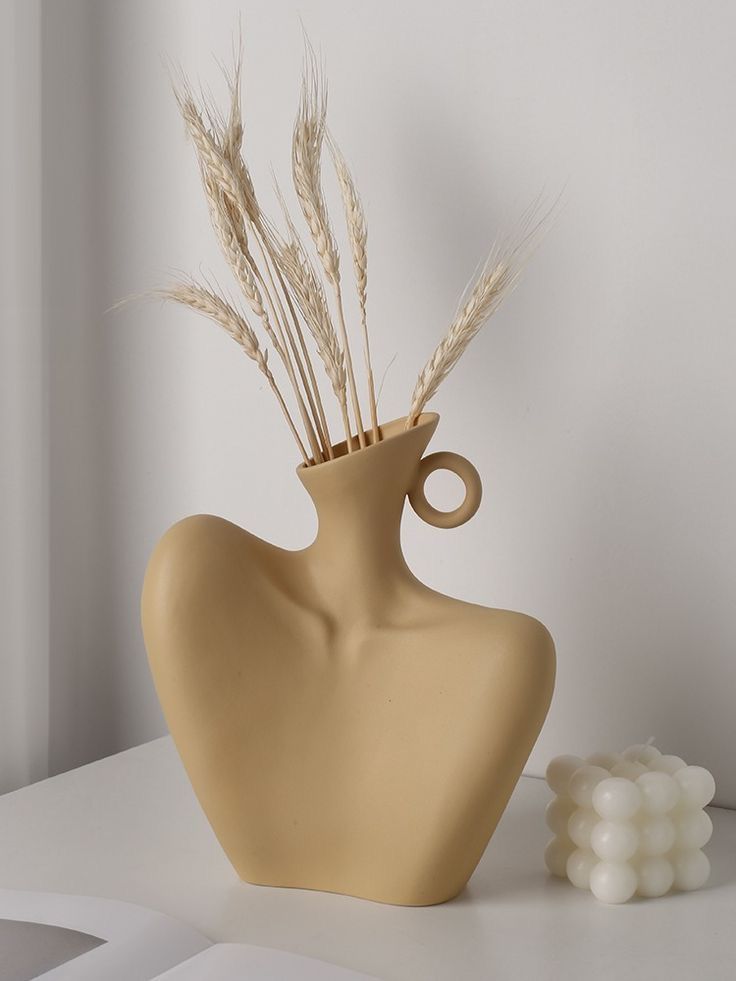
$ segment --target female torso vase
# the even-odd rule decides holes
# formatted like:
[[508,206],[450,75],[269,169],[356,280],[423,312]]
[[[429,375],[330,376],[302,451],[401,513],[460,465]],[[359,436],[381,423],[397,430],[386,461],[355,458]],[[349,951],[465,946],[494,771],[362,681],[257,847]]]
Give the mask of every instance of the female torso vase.
[[[221,844],[239,875],[251,883],[332,891],[394,904],[425,905],[447,901],[461,890],[473,872],[506,805],[546,717],[554,682],[554,648],[547,630],[530,616],[472,605],[441,595],[418,582],[407,566],[400,546],[400,523],[406,494],[422,518],[449,528],[473,515],[480,501],[480,483],[471,465],[453,454],[436,454],[421,460],[439,419],[428,412],[408,431],[401,419],[382,427],[383,442],[346,456],[343,444],[335,460],[297,471],[318,512],[319,532],[312,546],[297,552],[280,549],[217,517],[196,515],[173,526],[157,545],[146,574],[142,606],[145,639],[156,687],[169,727],[196,793]],[[442,466],[456,471],[467,484],[462,507],[446,516],[430,507],[421,489],[429,472]]]

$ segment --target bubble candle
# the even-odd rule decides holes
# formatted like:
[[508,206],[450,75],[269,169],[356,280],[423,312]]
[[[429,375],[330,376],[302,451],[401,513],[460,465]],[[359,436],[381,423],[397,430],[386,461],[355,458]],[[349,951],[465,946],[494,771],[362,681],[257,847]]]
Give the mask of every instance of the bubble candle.
[[577,888],[588,889],[603,903],[625,903],[635,895],[658,898],[673,889],[694,890],[703,887],[710,874],[710,861],[701,849],[710,840],[713,825],[704,807],[713,799],[716,784],[710,772],[699,766],[689,766],[680,757],[662,754],[651,742],[628,747],[623,753],[596,753],[584,759],[576,756],[560,756],[552,760],[546,770],[546,782],[556,795],[546,808],[546,823],[554,834],[545,851],[545,862],[552,875],[568,879]]

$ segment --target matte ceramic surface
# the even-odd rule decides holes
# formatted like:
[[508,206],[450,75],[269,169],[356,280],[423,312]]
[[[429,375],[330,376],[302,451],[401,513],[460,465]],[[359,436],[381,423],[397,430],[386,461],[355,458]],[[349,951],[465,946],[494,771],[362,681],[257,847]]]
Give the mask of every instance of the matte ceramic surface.
[[[142,603],[143,628],[153,676],[167,721],[196,793],[219,840],[240,876],[248,882],[333,891],[388,903],[422,905],[442,902],[459,893],[473,872],[506,805],[547,714],[554,684],[555,656],[551,636],[539,622],[523,614],[480,607],[441,595],[420,583],[409,570],[400,547],[400,522],[406,496],[430,523],[450,528],[470,518],[480,502],[480,479],[471,464],[451,453],[421,459],[439,420],[429,412],[408,432],[400,419],[381,427],[384,441],[348,456],[342,443],[335,461],[297,471],[318,512],[319,528],[315,543],[300,552],[277,548],[224,519],[200,514],[173,525],[156,547],[146,573]],[[440,465],[454,469],[466,483],[466,501],[448,516],[430,507],[421,490],[427,474]]]

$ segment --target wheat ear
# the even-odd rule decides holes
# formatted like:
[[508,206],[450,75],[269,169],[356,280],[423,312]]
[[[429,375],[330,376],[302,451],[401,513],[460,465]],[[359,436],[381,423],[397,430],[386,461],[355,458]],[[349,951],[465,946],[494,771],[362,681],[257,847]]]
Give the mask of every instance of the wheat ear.
[[[321,184],[321,158],[326,126],[326,90],[312,50],[308,46],[298,111],[293,133],[292,148],[292,176],[297,197],[327,280],[334,290],[351,401],[357,427],[359,444],[362,449],[366,444],[343,307],[340,280],[338,248],[332,230]],[[352,453],[352,442],[348,439],[348,451]]]
[[155,291],[155,294],[164,299],[176,302],[200,313],[212,320],[225,330],[241,347],[247,356],[255,362],[258,368],[265,376],[280,406],[304,460],[305,464],[309,465],[309,457],[283,397],[268,366],[268,352],[260,347],[256,334],[242,315],[224,300],[210,289],[191,281],[182,280],[168,288]]
[[367,377],[372,430],[374,444],[380,440],[378,424],[374,377],[372,367],[366,310],[367,294],[367,227],[362,203],[346,161],[334,138],[328,132],[327,140],[341,193],[351,249],[360,310],[364,359]]
[[438,346],[418,377],[412,396],[411,405],[405,428],[413,426],[426,405],[467,348],[471,341],[517,285],[525,264],[539,240],[542,228],[552,212],[552,207],[541,218],[537,218],[538,202],[535,202],[522,217],[517,228],[494,245],[465,302],[461,301],[461,306],[448,332]]

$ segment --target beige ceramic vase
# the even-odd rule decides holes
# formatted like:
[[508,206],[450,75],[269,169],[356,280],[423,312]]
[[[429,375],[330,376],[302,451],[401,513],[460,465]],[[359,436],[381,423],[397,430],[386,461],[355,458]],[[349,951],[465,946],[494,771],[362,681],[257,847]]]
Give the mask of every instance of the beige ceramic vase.
[[[153,676],[166,719],[197,796],[221,844],[241,878],[251,883],[332,891],[392,904],[425,905],[447,901],[463,889],[490,839],[543,724],[554,688],[555,654],[550,634],[538,621],[523,614],[480,607],[439,594],[418,582],[404,561],[399,525],[407,495],[419,515],[439,527],[453,527],[474,515],[480,501],[480,479],[471,464],[452,453],[422,457],[439,420],[428,412],[407,432],[402,418],[382,427],[383,442],[348,455],[341,443],[335,460],[297,471],[318,512],[319,528],[315,542],[303,551],[283,551],[223,519],[200,514],[173,525],[157,545],[146,572],[142,602],[143,629]],[[455,470],[466,483],[466,499],[458,510],[445,515],[428,505],[422,487],[428,474],[439,467]]]

